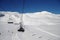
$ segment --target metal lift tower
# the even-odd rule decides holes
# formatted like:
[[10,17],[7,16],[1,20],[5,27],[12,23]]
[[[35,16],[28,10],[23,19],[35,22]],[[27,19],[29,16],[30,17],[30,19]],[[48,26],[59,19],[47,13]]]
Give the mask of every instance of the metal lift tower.
[[17,30],[20,32],[24,32],[26,30],[22,27],[24,27],[23,20],[23,19],[24,7],[25,0],[22,0],[22,13],[20,19],[21,23],[20,21],[20,28]]

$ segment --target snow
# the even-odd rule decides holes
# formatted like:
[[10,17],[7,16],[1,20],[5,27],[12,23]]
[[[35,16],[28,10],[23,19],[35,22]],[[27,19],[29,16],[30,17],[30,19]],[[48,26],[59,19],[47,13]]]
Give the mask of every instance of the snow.
[[[23,21],[25,32],[19,32],[17,31],[20,27],[19,23],[21,22],[20,18],[21,20],[21,14],[17,12],[7,12],[3,11],[1,12],[0,10],[0,14],[4,14],[5,16],[4,17],[0,17],[0,31],[1,35],[0,36],[0,40],[60,40],[60,31],[59,33],[60,27],[60,14],[56,14],[46,11],[39,12],[31,13],[27,13],[23,14]],[[8,24],[8,22],[15,22],[12,24]],[[15,25],[15,23],[16,23],[16,24]],[[16,25],[17,24],[19,25]]]
[[[4,11],[0,12],[0,13],[5,15],[5,16],[0,18],[0,21],[6,22],[11,21],[18,23],[20,22],[20,14],[17,12],[2,12]],[[11,19],[11,20],[10,21],[10,19]]]

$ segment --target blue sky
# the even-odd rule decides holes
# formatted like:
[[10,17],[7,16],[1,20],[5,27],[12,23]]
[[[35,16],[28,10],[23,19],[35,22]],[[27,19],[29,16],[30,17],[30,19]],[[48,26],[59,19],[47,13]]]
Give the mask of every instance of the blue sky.
[[[5,0],[0,0],[0,11],[10,11],[19,12],[23,12],[21,11],[24,10],[24,11],[25,13],[30,12],[28,13],[33,12],[34,12],[47,11],[55,13],[60,13],[60,0]],[[21,8],[23,7],[23,1],[24,1],[24,9]]]

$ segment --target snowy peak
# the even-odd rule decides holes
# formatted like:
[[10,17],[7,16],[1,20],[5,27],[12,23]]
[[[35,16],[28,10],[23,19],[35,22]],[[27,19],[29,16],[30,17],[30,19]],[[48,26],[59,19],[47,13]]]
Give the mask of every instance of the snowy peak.
[[36,12],[37,15],[45,16],[48,15],[53,15],[55,14],[47,11],[42,11],[40,12]]
[[[57,22],[60,22],[59,19],[60,21],[60,17],[56,14],[54,14],[50,12],[46,11],[44,11],[40,12],[30,13],[24,14],[24,18],[23,18],[26,25],[28,24],[31,25],[29,24],[34,25],[44,25],[42,24],[50,25],[54,25],[59,23]],[[57,19],[58,21],[56,21]],[[60,15],[60,14],[59,13],[59,15]],[[56,15],[57,15],[57,16],[56,17]],[[38,24],[35,24],[36,23]]]
[[47,11],[43,11],[41,12],[40,13],[40,14],[47,15],[51,15],[52,13]]
[[31,17],[38,17],[36,18],[45,17],[51,17],[55,15],[55,14],[52,13],[47,11],[41,11],[41,12],[29,13],[28,15],[28,13],[24,15],[27,15]]

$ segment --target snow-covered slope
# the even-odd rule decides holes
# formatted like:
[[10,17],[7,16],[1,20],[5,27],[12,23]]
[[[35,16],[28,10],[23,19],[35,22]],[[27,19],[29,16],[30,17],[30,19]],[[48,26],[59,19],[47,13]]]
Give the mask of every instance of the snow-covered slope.
[[[47,11],[42,11],[42,12],[35,12],[35,13],[26,13],[26,14],[23,14],[23,21],[26,22],[25,24],[27,23],[27,25],[30,25],[31,24],[32,26],[33,24],[35,25],[35,22],[40,22],[38,23],[39,25],[47,24],[47,25],[53,25],[54,24],[55,25],[55,23],[57,24],[59,21],[60,20],[60,14],[58,15],[58,14],[54,14]],[[0,14],[4,14],[5,15],[4,17],[0,17],[0,21],[3,21],[3,22],[13,21],[13,22],[16,22],[19,23],[20,21],[21,14],[18,13],[18,12],[3,12],[4,11],[0,12]],[[29,22],[30,24],[28,24],[27,22]],[[31,21],[31,23],[30,22]],[[27,20],[27,21],[26,21]],[[33,21],[33,22],[32,22]]]
[[[40,28],[46,30],[46,34],[48,30],[49,34],[50,32],[57,35],[60,35],[60,31],[59,33],[60,27],[60,14],[56,14],[46,11],[41,11],[43,12],[38,12],[31,14],[33,13],[30,14],[26,13],[28,14],[24,14],[24,19],[23,17],[24,21],[24,24],[27,25],[33,25],[37,27],[38,27],[38,30]],[[42,29],[41,31],[43,31]]]
[[[24,22],[26,22],[25,24],[28,25],[34,25],[32,24],[36,25],[35,24],[38,25],[55,25],[59,23],[60,21],[59,22],[60,18],[60,13],[59,16],[56,14],[51,13],[46,11],[41,11],[43,12],[38,12],[31,14],[33,13],[28,14],[24,14],[24,18],[23,16]],[[27,20],[28,21],[26,21],[26,20]],[[28,22],[29,22],[30,23],[28,23]],[[36,23],[37,23],[38,24],[36,24]],[[26,24],[26,23],[27,23],[27,24]]]
[[23,14],[23,21],[25,32],[23,33],[16,31],[21,27],[19,25],[11,24],[6,24],[7,22],[12,21],[15,23],[19,23],[21,20],[20,21],[21,16],[22,15],[17,12],[2,12],[4,11],[0,12],[1,15],[1,13],[5,15],[6,16],[0,17],[0,32],[2,32],[3,36],[2,34],[0,39],[3,40],[4,37],[4,40],[60,40],[60,31],[59,33],[60,27],[60,14],[56,14],[46,11],[39,12],[31,13],[27,13]]
[[17,23],[21,22],[20,21],[20,14],[17,12],[2,12],[4,11],[0,12],[0,14],[4,14],[5,16],[4,17],[0,17],[0,21],[5,22],[9,22],[9,21]]

